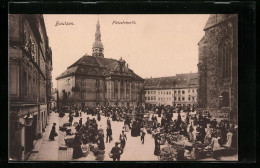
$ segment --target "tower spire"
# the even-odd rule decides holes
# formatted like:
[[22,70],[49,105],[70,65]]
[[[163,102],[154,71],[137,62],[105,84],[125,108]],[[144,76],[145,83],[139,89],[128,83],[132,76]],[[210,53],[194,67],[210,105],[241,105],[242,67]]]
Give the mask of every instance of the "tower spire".
[[100,27],[99,18],[99,14],[98,16],[98,20],[96,26],[95,41],[93,44],[92,51],[92,56],[100,57],[104,57],[103,50],[104,50],[103,45],[101,41],[101,36]]

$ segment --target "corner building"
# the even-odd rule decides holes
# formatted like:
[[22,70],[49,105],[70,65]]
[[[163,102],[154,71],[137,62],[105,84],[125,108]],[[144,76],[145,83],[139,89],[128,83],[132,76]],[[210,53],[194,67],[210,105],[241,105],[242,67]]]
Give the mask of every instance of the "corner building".
[[130,69],[126,63],[122,58],[118,60],[113,59],[109,58],[104,58],[104,48],[101,39],[100,25],[98,20],[96,27],[95,40],[92,47],[92,56],[87,54],[83,56],[78,60],[70,66],[60,75],[56,78],[57,82],[57,86],[58,94],[60,102],[60,106],[74,106],[81,107],[101,105],[102,106],[115,106],[136,106],[140,105],[144,103],[144,99],[143,84],[144,80]]
[[199,58],[198,69],[199,79],[198,100],[198,104],[201,109],[208,110],[211,115],[216,118],[225,118],[236,123],[237,122],[238,106],[238,22],[237,15],[233,14],[211,14],[204,28],[205,33],[204,37],[200,40],[198,44],[199,48]]
[[[49,42],[45,26],[43,15],[23,15],[9,14],[9,43],[8,47],[9,53],[9,160],[25,160],[32,150],[37,139],[41,138],[48,122],[48,118],[50,111],[51,103],[52,73],[51,75],[52,67],[52,51],[49,46]],[[33,117],[32,126],[23,126],[24,122],[23,117],[30,113]]]

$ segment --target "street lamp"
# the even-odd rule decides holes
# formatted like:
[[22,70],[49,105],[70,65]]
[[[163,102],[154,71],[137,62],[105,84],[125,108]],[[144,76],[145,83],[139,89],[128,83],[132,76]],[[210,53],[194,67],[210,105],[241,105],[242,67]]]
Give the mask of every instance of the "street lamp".
[[28,114],[23,118],[25,122],[24,123],[25,126],[31,126],[34,118],[31,114],[30,115],[28,110]]

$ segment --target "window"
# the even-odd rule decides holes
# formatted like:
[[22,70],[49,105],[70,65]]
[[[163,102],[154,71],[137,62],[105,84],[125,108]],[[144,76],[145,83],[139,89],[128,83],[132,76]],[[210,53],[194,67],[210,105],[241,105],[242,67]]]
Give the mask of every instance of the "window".
[[145,100],[147,100],[147,97],[145,97]]
[[178,102],[179,101],[182,99],[178,98]]
[[185,97],[182,97],[183,102],[185,99]]
[[150,94],[150,91],[148,91],[148,94]]
[[192,100],[194,100],[194,97],[192,97]]
[[153,96],[151,96],[151,100],[153,100]]
[[86,85],[86,83],[84,79],[83,79],[82,78],[81,84],[84,89]]
[[150,97],[148,95],[148,100],[150,100]]
[[156,100],[156,96],[154,96],[154,100]]
[[171,91],[169,91],[169,94],[171,94]]
[[185,91],[182,91],[182,94],[185,94]]
[[190,95],[188,98],[189,102],[190,100]]
[[220,52],[222,55],[222,68],[223,72],[222,74],[223,78],[229,78],[231,74],[231,44],[230,40],[226,39],[228,40],[225,40],[223,44],[220,47]]
[[194,89],[192,89],[192,93],[194,93]]
[[178,94],[180,94],[180,91],[178,91]]

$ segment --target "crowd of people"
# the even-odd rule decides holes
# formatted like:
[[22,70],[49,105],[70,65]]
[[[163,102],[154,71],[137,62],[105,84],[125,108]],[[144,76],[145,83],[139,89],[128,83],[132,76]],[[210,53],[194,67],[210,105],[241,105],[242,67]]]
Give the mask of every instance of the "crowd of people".
[[[144,144],[145,136],[146,133],[150,133],[153,135],[155,143],[154,154],[159,156],[161,152],[160,146],[162,139],[160,134],[177,134],[185,136],[191,142],[199,142],[205,145],[205,148],[211,148],[213,151],[213,157],[217,160],[222,153],[218,152],[225,148],[237,148],[237,129],[235,125],[230,123],[226,120],[223,120],[219,122],[215,119],[211,120],[210,116],[206,116],[199,113],[195,115],[191,115],[190,112],[195,111],[195,107],[187,108],[165,106],[152,106],[146,107],[142,106],[136,107],[115,107],[109,106],[105,107],[101,106],[93,107],[88,106],[81,109],[75,107],[70,109],[69,120],[69,124],[72,125],[73,117],[82,117],[82,112],[95,117],[90,120],[88,116],[86,123],[82,123],[82,118],[80,118],[79,122],[75,128],[76,132],[74,139],[73,156],[74,159],[79,158],[83,156],[81,146],[81,144],[96,143],[101,151],[105,149],[105,144],[104,139],[106,138],[106,143],[110,143],[113,139],[112,134],[111,119],[113,121],[124,122],[124,126],[119,138],[119,142],[116,142],[110,153],[110,157],[115,161],[120,161],[120,156],[123,152],[127,139],[125,132],[131,131],[131,136],[134,137],[140,136],[142,144]],[[106,136],[104,134],[103,126],[98,126],[97,121],[101,121],[101,115],[107,118]],[[178,157],[183,160],[184,157],[184,152],[179,152]],[[181,112],[186,112],[186,117],[184,121],[181,116]],[[177,119],[173,119],[173,113],[177,113]],[[191,152],[196,150],[196,144]],[[199,156],[194,156],[194,158],[199,158]],[[198,152],[194,152],[198,155]],[[73,114],[73,109],[75,113]]]
[[[218,159],[225,150],[232,148],[235,152],[237,148],[237,126],[231,123],[227,120],[218,121],[215,119],[211,119],[209,115],[202,115],[202,113],[198,113],[194,115],[189,114],[189,110],[186,114],[186,117],[183,121],[179,108],[177,111],[178,115],[176,120],[172,120],[172,114],[170,108],[163,108],[161,113],[162,115],[161,122],[159,123],[156,116],[152,116],[153,125],[151,130],[154,135],[155,141],[155,146],[154,155],[160,155],[160,148],[161,142],[160,144],[161,139],[160,134],[177,134],[182,135],[187,138],[190,143],[198,144],[199,143],[203,145],[207,149],[212,149],[213,153],[213,158]],[[185,159],[184,154],[184,150],[178,153],[178,157],[184,160]],[[198,151],[193,154],[193,159],[198,159],[200,154]],[[193,149],[189,152],[194,152],[194,150],[197,150],[197,145],[193,145]]]

